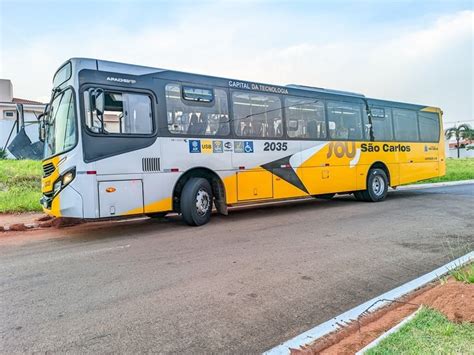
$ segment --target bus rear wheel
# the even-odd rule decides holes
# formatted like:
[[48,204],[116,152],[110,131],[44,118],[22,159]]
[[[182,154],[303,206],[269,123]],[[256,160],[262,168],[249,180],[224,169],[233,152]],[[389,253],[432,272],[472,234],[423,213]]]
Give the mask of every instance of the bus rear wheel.
[[358,191],[354,192],[355,198],[360,201],[373,202],[378,202],[383,200],[386,198],[388,189],[388,179],[385,171],[381,169],[376,168],[369,170],[367,182],[367,190]]
[[189,226],[200,226],[205,224],[210,220],[211,216],[213,200],[211,185],[205,178],[191,178],[186,183],[182,191],[180,201],[180,206],[183,219]]

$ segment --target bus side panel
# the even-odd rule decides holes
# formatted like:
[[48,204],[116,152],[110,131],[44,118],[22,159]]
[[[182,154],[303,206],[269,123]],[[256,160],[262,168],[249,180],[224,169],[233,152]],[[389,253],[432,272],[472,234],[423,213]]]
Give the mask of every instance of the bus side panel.
[[237,175],[238,174],[234,173],[224,178],[220,177],[223,181],[225,188],[226,196],[226,200],[227,204],[233,204],[237,202]]
[[151,173],[143,174],[144,188],[144,213],[150,213],[172,211],[172,195],[173,189],[181,173],[177,172],[160,172],[158,173]]
[[311,195],[329,193],[353,191],[356,187],[357,172],[355,159],[356,155],[356,146],[354,142],[329,142],[314,154],[302,163],[299,170],[304,184]]
[[307,193],[290,183],[286,181],[282,178],[280,176],[285,174],[285,170],[288,170],[292,168],[283,168],[281,169],[274,169],[273,182],[273,196],[275,199],[279,199],[299,197],[307,196]]
[[438,173],[439,171],[439,176],[443,176],[446,175],[446,156],[445,143],[445,139],[443,123],[442,117],[444,113],[440,110],[438,110],[438,112],[440,123],[440,137],[438,145],[438,152],[439,166]]
[[438,152],[437,148],[437,144],[429,143],[410,143],[410,152],[400,152],[400,183],[405,184],[439,176]]
[[273,182],[272,173],[266,170],[260,169],[256,169],[252,170],[246,171],[241,171],[237,172],[237,197],[239,201],[253,200],[260,199],[268,199],[273,197]]

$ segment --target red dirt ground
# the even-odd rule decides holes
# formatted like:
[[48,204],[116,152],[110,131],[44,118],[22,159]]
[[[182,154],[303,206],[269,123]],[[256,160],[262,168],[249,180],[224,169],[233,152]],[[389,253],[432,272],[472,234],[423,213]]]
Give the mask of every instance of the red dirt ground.
[[353,354],[393,327],[409,315],[417,310],[420,305],[424,305],[439,310],[454,322],[474,322],[474,284],[467,284],[450,279],[444,284],[437,282],[433,283],[399,300],[405,303],[394,303],[356,321],[344,328],[321,339],[301,350],[292,349],[291,354]]
[[36,222],[36,219],[41,217],[45,215],[44,213],[32,212],[28,212],[26,213],[0,213],[0,226],[24,223],[31,223]]

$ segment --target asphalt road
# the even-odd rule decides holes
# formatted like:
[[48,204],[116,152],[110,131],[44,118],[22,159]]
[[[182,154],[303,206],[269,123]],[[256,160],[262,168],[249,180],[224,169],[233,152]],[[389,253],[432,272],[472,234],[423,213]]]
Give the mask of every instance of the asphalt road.
[[474,217],[473,212],[474,184],[451,187],[392,192],[384,203],[361,203],[350,197],[339,197],[331,201],[307,201],[281,206],[271,206],[231,211],[230,216],[214,216],[210,224],[199,228],[186,227],[177,216],[161,221],[146,220],[82,226],[59,230],[34,231],[21,234],[4,233],[0,240],[0,352],[104,352],[257,353],[268,349],[346,310],[435,268],[474,249]]

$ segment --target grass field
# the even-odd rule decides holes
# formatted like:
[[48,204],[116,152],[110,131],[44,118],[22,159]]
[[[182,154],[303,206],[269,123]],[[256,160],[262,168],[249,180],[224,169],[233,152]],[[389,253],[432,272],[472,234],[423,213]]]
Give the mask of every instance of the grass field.
[[41,195],[41,162],[25,160],[0,160],[0,213],[11,212],[40,211],[41,209],[39,202]]
[[[41,211],[39,200],[41,196],[40,188],[41,168],[41,162],[24,160],[0,160],[0,213],[10,212]],[[474,159],[465,158],[467,159],[447,159],[447,172],[445,176],[420,182],[421,183],[451,181],[474,179]]]
[[446,161],[446,175],[442,177],[422,181],[419,183],[443,182],[452,181],[456,181],[474,179],[474,158],[466,158],[458,159],[448,158]]
[[424,308],[410,321],[396,332],[390,335],[379,343],[376,347],[368,350],[365,354],[370,355],[383,354],[472,354],[474,343],[474,324],[468,323],[457,324],[449,321],[444,315],[437,311],[428,308]]

